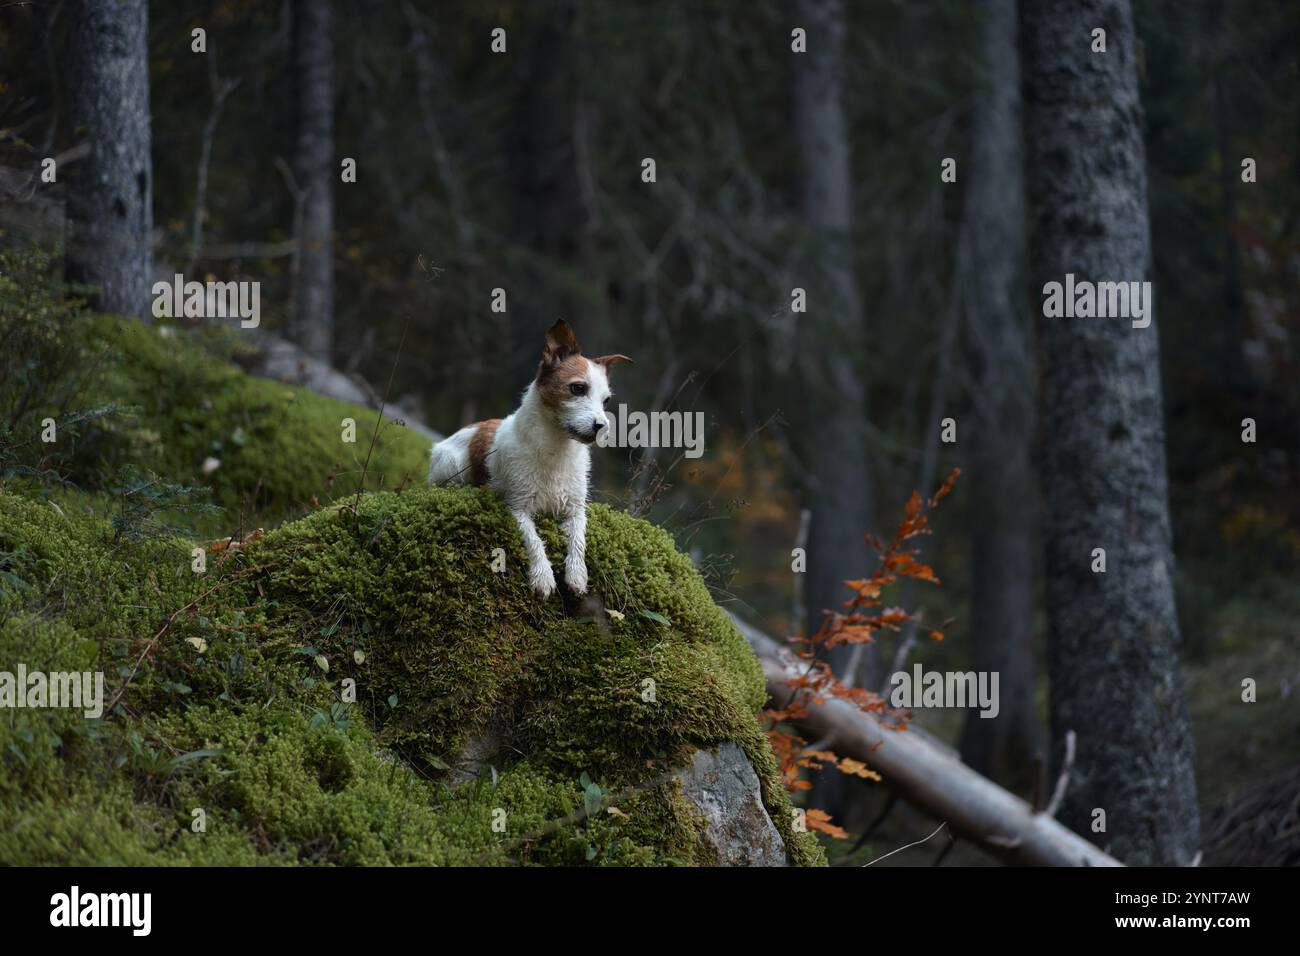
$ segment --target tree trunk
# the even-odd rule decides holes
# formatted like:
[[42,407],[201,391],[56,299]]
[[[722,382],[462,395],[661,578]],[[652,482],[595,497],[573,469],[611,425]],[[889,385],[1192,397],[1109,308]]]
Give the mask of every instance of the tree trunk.
[[576,78],[578,69],[575,4],[570,0],[559,0],[541,18],[529,18],[528,30],[511,30],[508,42],[519,45],[508,56],[518,57],[523,95],[518,99],[508,147],[515,184],[513,238],[527,257],[514,273],[521,278],[510,287],[510,379],[506,385],[512,397],[535,375],[545,329],[559,317],[575,321],[583,341],[600,340],[591,320],[575,315],[576,299],[559,273],[575,263],[583,221],[574,144]]
[[[1129,318],[1043,318],[1038,321],[1045,365],[1042,414],[1051,726],[1056,759],[1068,730],[1079,734],[1078,756],[1061,821],[1133,864],[1188,864],[1197,854],[1199,835],[1191,738],[1179,657],[1156,324],[1134,329]],[[1072,272],[1076,281],[1147,280],[1151,264],[1142,112],[1137,83],[1137,42],[1129,0],[1038,0],[1020,4],[1029,195],[1035,225],[1031,267],[1035,290]],[[1093,29],[1105,29],[1107,53],[1091,53]],[[1093,573],[1093,550],[1105,548],[1106,572]],[[1105,832],[1093,832],[1097,811],[1104,811]]]
[[[807,321],[801,337],[798,369],[806,398],[800,430],[812,486],[806,586],[809,634],[820,626],[823,609],[839,609],[847,595],[844,579],[867,573],[872,559],[863,537],[871,528],[871,488],[866,455],[867,395],[859,360],[865,336],[859,293],[852,262],[852,193],[849,143],[842,105],[844,14],[840,0],[799,0],[795,23],[807,31],[807,52],[793,55],[793,116],[798,153],[798,190],[800,209],[814,243],[802,273],[808,300]],[[813,800],[834,815],[839,799],[839,781],[822,783]],[[831,654],[831,664],[841,676],[851,654],[846,647]]]
[[334,320],[332,237],[334,205],[333,184],[341,168],[335,164],[333,136],[333,39],[332,6],[329,0],[295,0],[293,8],[293,64],[297,110],[296,139],[293,168],[300,207],[298,240],[300,245],[293,290],[293,337],[311,357],[330,363]]
[[1237,187],[1241,173],[1241,155],[1234,147],[1232,80],[1232,69],[1235,64],[1230,41],[1225,39],[1224,6],[1222,0],[1215,0],[1208,7],[1207,41],[1213,59],[1211,84],[1216,144],[1219,162],[1220,205],[1223,250],[1222,257],[1224,325],[1220,359],[1223,378],[1234,391],[1248,394],[1253,391],[1253,380],[1246,361],[1245,343],[1247,336],[1246,308],[1240,249],[1235,232],[1237,225]]
[[146,0],[79,0],[72,15],[71,44],[73,82],[71,124],[75,134],[89,146],[89,154],[66,168],[67,198],[66,276],[69,281],[95,286],[92,303],[102,311],[141,317],[151,316],[152,166],[147,36],[148,16]]
[[969,448],[972,509],[972,608],[970,626],[976,670],[999,673],[1001,706],[998,718],[984,719],[972,710],[967,716],[961,744],[962,757],[973,769],[1021,793],[1036,784],[1042,743],[1034,692],[1032,536],[1035,516],[1030,444],[1033,427],[1033,380],[1025,318],[1024,269],[1025,245],[1016,0],[985,0],[983,31],[984,86],[975,102],[958,275],[970,356],[972,421],[959,447]]

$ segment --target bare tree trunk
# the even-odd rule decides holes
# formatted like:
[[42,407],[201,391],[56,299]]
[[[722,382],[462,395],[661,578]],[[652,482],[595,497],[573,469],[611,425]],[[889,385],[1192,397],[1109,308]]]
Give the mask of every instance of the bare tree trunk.
[[576,301],[556,272],[576,261],[583,218],[574,141],[578,61],[575,55],[576,10],[572,0],[559,0],[525,30],[512,30],[510,42],[526,45],[512,53],[523,72],[522,89],[508,147],[515,184],[513,237],[530,259],[518,272],[522,277],[510,297],[510,395],[514,395],[535,373],[543,331],[557,318],[579,319],[579,331],[585,341],[599,338],[591,323],[573,315]]
[[1247,336],[1246,308],[1240,249],[1235,232],[1237,216],[1237,188],[1241,172],[1239,152],[1233,148],[1234,134],[1232,119],[1232,82],[1233,53],[1229,40],[1224,39],[1224,4],[1217,0],[1208,7],[1208,44],[1213,52],[1213,60],[1211,84],[1216,143],[1220,167],[1219,173],[1223,252],[1223,305],[1226,319],[1220,357],[1222,373],[1230,387],[1239,392],[1251,393],[1254,385],[1245,357],[1245,343]]
[[[871,557],[863,537],[871,528],[871,487],[866,454],[867,392],[860,363],[865,335],[860,297],[852,262],[852,189],[849,142],[842,105],[844,14],[840,0],[799,0],[795,23],[807,32],[807,52],[793,55],[793,117],[797,144],[800,210],[816,245],[804,268],[808,306],[798,369],[806,394],[801,427],[803,447],[812,481],[806,591],[810,634],[820,626],[823,609],[838,609],[848,595],[842,581],[867,570]],[[828,777],[813,798],[818,805],[835,814],[840,781]],[[832,654],[832,666],[841,674],[851,655],[844,648]]]
[[[1052,736],[1057,759],[1068,730],[1079,734],[1078,760],[1061,815],[1062,821],[1132,864],[1188,864],[1197,854],[1199,835],[1192,744],[1179,657],[1156,324],[1136,329],[1127,318],[1042,318],[1038,321],[1045,365],[1042,426]],[[1147,280],[1151,266],[1142,106],[1138,94],[1136,38],[1130,0],[1033,0],[1020,4],[1029,195],[1034,221],[1032,276],[1037,289],[1072,272],[1076,281]],[[1105,29],[1106,53],[1091,52],[1092,30]],[[1093,551],[1105,549],[1106,573],[1093,573]]]
[[976,710],[968,713],[961,743],[962,758],[977,771],[1021,793],[1036,784],[1042,740],[1034,693],[1032,533],[1036,514],[1029,446],[1033,432],[1033,377],[1025,318],[1024,269],[1025,243],[1016,0],[985,0],[983,31],[984,87],[975,102],[958,280],[972,370],[971,397],[973,416],[960,447],[970,448],[973,538],[971,631],[976,669],[1000,674],[1000,715],[982,719]]
[[90,148],[87,155],[66,168],[67,198],[66,277],[98,288],[91,301],[103,311],[142,317],[150,317],[152,202],[151,136],[147,38],[148,17],[146,0],[78,0],[72,18],[71,43],[73,83],[71,125],[75,134]]
[[295,0],[293,8],[293,64],[297,110],[297,126],[293,170],[301,206],[300,247],[293,293],[293,337],[310,356],[329,364],[333,340],[334,315],[332,237],[334,205],[333,184],[340,168],[335,163],[333,136],[333,14],[331,0]]

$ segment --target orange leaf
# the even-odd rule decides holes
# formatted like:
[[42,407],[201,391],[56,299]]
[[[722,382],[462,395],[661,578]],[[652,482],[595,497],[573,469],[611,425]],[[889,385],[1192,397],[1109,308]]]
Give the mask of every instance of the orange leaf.
[[837,765],[838,769],[847,774],[863,778],[877,781],[881,781],[882,777],[876,772],[871,770],[864,764],[859,761],[849,758],[842,758]]
[[848,832],[830,822],[830,816],[821,810],[813,808],[806,811],[807,826],[812,830],[824,833],[836,839],[848,839]]

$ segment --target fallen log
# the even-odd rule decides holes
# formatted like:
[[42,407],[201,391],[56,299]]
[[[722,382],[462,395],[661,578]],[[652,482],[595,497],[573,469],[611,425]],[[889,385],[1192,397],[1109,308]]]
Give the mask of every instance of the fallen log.
[[[964,765],[952,751],[915,729],[900,731],[885,729],[875,717],[842,700],[828,699],[823,703],[808,703],[808,715],[802,722],[815,737],[826,739],[825,748],[863,762],[882,775],[884,784],[907,802],[949,826],[954,835],[964,837],[1007,864],[1051,866],[1119,866],[1123,865],[1043,812],[1035,812],[1028,803]],[[782,701],[792,692],[789,682],[802,676],[805,669],[780,643],[732,614],[732,619],[763,665],[769,696]]]

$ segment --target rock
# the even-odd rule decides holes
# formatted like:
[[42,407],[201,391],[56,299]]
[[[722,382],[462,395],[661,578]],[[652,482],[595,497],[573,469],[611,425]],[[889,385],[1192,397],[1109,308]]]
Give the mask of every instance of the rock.
[[[304,387],[317,393],[342,401],[364,406],[377,407],[379,398],[363,382],[353,378],[310,355],[293,343],[269,332],[259,331],[256,337],[257,348],[255,352],[241,355],[238,360],[254,375]],[[384,417],[393,420],[401,420],[407,428],[433,441],[441,440],[444,436],[431,428],[412,413],[392,401],[385,405]]]
[[734,743],[725,743],[712,752],[696,750],[690,766],[674,774],[681,782],[681,792],[702,814],[706,822],[705,837],[714,846],[721,866],[787,866],[787,860],[784,845],[761,800],[759,780],[742,749]]

